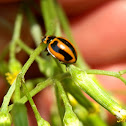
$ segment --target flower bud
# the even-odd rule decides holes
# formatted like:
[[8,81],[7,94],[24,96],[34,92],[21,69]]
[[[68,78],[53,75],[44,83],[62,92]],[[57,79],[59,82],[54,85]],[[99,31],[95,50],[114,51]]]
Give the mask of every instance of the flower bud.
[[9,113],[6,113],[0,112],[0,126],[11,126],[11,121],[12,123],[11,116]]
[[21,63],[17,60],[16,59],[12,59],[11,61],[10,59],[9,66],[9,72],[13,73],[17,72],[21,72],[20,71],[22,67]]
[[75,114],[71,111],[68,111],[68,109],[65,113],[65,115],[63,121],[65,126],[80,126],[80,124],[79,120]]

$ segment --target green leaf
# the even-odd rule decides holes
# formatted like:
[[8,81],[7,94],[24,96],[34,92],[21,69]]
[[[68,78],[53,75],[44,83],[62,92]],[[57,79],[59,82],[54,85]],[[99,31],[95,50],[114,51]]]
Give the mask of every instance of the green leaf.
[[19,103],[15,103],[13,108],[11,112],[13,121],[15,126],[28,126],[28,121],[27,114],[27,110],[24,104]]

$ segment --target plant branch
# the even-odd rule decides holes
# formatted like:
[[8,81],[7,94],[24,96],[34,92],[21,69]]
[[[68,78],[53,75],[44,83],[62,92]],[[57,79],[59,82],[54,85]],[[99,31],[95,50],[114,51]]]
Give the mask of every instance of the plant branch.
[[22,84],[23,88],[27,98],[28,98],[29,101],[35,115],[35,117],[37,121],[38,126],[50,126],[49,123],[42,118],[41,117],[39,113],[33,100],[25,84],[23,82]]
[[88,74],[93,74],[104,75],[111,76],[115,77],[119,79],[124,83],[126,84],[126,79],[121,76],[123,74],[123,70],[120,75],[120,70],[119,72],[107,71],[102,70],[98,70],[92,69],[94,70],[89,69],[91,70],[86,70],[84,71]]
[[[59,74],[51,78],[48,78],[46,81],[38,83],[36,87],[32,90],[30,92],[31,97],[35,96],[36,94],[45,88],[53,83],[53,79],[58,79],[60,81],[66,78],[69,78],[70,76],[70,74],[69,73],[65,73],[63,74]],[[22,103],[23,103],[23,104],[27,102],[28,100],[26,96],[24,96],[17,102]],[[9,111],[12,109],[13,105],[13,104],[9,106]]]
[[20,8],[16,18],[15,25],[12,38],[10,46],[10,59],[16,58],[15,57],[15,50],[16,44],[16,40],[19,39],[21,30],[22,19],[23,17],[22,13],[21,8]]

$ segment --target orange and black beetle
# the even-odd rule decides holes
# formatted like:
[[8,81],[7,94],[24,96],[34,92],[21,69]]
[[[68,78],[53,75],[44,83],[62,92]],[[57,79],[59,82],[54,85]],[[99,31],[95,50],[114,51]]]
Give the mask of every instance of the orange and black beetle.
[[45,36],[42,40],[43,43],[48,44],[47,49],[49,54],[50,54],[55,58],[56,58],[60,61],[61,61],[66,64],[66,63],[71,64],[76,62],[77,58],[77,53],[75,48],[71,42],[65,38],[61,37],[51,36]]

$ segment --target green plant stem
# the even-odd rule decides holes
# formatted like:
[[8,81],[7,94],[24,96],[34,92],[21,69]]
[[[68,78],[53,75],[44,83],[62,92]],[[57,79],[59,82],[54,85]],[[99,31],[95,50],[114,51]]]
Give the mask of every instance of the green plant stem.
[[[15,58],[15,54],[16,40],[19,38],[21,29],[22,19],[22,15],[21,8],[20,8],[16,18],[14,30],[10,46],[10,60],[16,59]],[[15,89],[15,85],[16,81],[15,80],[7,93],[4,97],[4,99],[1,109],[1,111],[8,111],[8,105],[10,101],[12,95]],[[18,86],[17,88],[19,88]]]
[[50,19],[53,20],[57,19],[57,13],[55,7],[54,0],[47,0],[48,4],[49,10]]
[[[60,36],[61,35],[61,31],[59,23],[57,17],[57,15],[55,7],[53,0],[47,0],[42,2],[41,0],[43,7],[42,5],[43,12],[43,16],[46,27],[46,35],[53,35],[53,33],[54,31],[56,36]],[[61,110],[62,106],[61,108],[61,100],[59,96],[58,89],[57,91],[57,87],[55,84],[55,90],[57,102],[58,107],[59,111],[60,119],[61,117],[61,123],[63,126],[63,121],[62,123],[63,117],[63,110]],[[60,72],[63,73],[63,69],[61,65],[57,60],[58,59],[54,59],[59,68]],[[46,7],[48,6],[48,11]],[[53,24],[54,22],[55,24],[55,25]],[[51,33],[50,31],[51,29]]]
[[58,88],[59,92],[59,94],[60,94],[64,104],[65,108],[65,113],[63,121],[65,126],[70,126],[74,125],[79,126],[79,121],[72,109],[72,106],[70,104],[66,94],[64,90],[62,85],[61,84],[58,80],[54,80],[54,81],[56,84]]
[[[63,73],[63,69],[61,65],[57,59],[53,58],[55,61],[57,65],[57,67],[58,67],[60,72]],[[56,70],[56,72],[57,72],[57,71]]]
[[87,109],[89,113],[92,113],[96,111],[96,109],[93,103],[88,100],[81,91],[73,82],[73,81],[70,80],[72,79],[65,79],[63,82],[63,86],[65,90],[71,94],[77,101],[77,102],[83,106],[83,107]]
[[40,43],[40,44],[34,51],[30,56],[30,57],[23,67],[22,68],[21,72],[23,77],[24,77],[25,74],[30,66],[36,58],[40,53],[42,51],[46,48],[46,45],[44,43]]
[[[36,87],[32,90],[29,92],[31,97],[35,96],[36,94],[48,86],[52,84],[52,79],[50,78],[46,80],[46,81],[38,83]],[[24,104],[28,101],[27,97],[25,96],[24,96],[17,102]],[[9,111],[13,108],[13,104],[9,106]]]
[[[36,59],[35,59],[38,64],[38,66],[40,70],[40,72],[41,72],[47,77],[49,77],[53,75],[54,71],[53,72],[54,68],[54,64],[51,63],[39,56],[37,56]],[[18,40],[17,43],[27,54],[31,55],[34,50],[30,48],[26,45],[24,45],[26,44],[21,41],[23,40]]]
[[55,30],[55,34],[53,35],[57,36],[61,36],[62,35],[61,30],[60,24],[57,13],[55,2],[55,0],[48,0],[50,9],[51,20],[55,20],[56,21]]
[[[32,90],[30,92],[31,97],[35,96],[36,94],[45,88],[53,83],[53,79],[63,80],[63,79],[71,77],[70,76],[70,74],[69,73],[65,73],[63,74],[59,74],[55,76],[52,78],[47,79],[46,81],[38,83],[36,87]],[[27,102],[28,100],[26,96],[24,96],[17,102],[22,103],[23,103],[23,104]],[[12,109],[13,105],[10,105],[9,107],[9,111]]]
[[1,108],[1,112],[8,112],[8,105],[10,101],[12,95],[15,89],[15,86],[16,80],[15,80],[12,85],[9,89],[7,93],[4,97],[3,102]]
[[42,15],[43,17],[46,30],[46,35],[53,35],[55,31],[56,24],[57,20],[51,17],[54,16],[50,14],[55,14],[53,12],[51,13],[52,8],[49,7],[50,3],[50,1],[48,0],[40,0],[40,3]]
[[[51,20],[49,12],[48,1],[46,0],[40,0],[40,2],[41,12],[43,17],[46,30],[50,29],[50,18]],[[47,8],[48,8],[48,9],[47,10]]]
[[[21,74],[19,73],[16,79],[16,86],[14,96],[14,102],[18,102],[20,98],[20,93],[21,81]],[[17,87],[18,87],[18,88],[17,89]]]
[[33,100],[30,94],[29,93],[29,92],[25,84],[23,82],[22,84],[23,88],[27,98],[28,98],[29,101],[35,115],[35,117],[37,121],[38,126],[49,126],[49,123],[43,119],[41,117],[39,113]]
[[88,74],[93,74],[104,75],[111,76],[115,77],[119,79],[124,83],[126,84],[126,79],[121,76],[120,71],[119,72],[107,71],[102,70],[98,70],[92,69],[94,70],[86,70],[84,71]]
[[[16,46],[17,39],[20,37],[21,27],[23,17],[21,8],[20,6],[19,11],[16,18],[15,23],[14,30],[12,38],[10,45],[10,59],[9,63],[11,64],[12,61],[15,60],[15,56]],[[19,81],[17,82],[16,80],[16,91],[15,89],[16,99],[14,100],[18,101],[20,98],[20,86]]]
[[[30,57],[23,67],[22,68],[22,69],[20,73],[22,74],[22,79],[23,79],[25,74],[30,66],[33,62],[35,60],[36,56],[38,56],[41,51],[45,49],[46,45],[42,43],[43,44],[40,44],[30,56]],[[4,99],[1,109],[3,111],[7,111],[8,105],[10,101],[12,95],[15,89],[16,78],[15,80],[7,93],[4,97]]]
[[25,6],[25,11],[30,24],[30,31],[34,40],[36,45],[39,45],[41,41],[42,31],[42,30],[39,24],[38,24],[36,19],[33,14],[29,8],[29,6]]
[[[46,28],[46,35],[59,35],[60,36],[61,35],[61,31],[59,22],[57,17],[57,13],[55,7],[54,1],[52,0],[48,0],[44,1],[42,0],[40,1],[41,5],[41,8],[44,20],[44,21]],[[61,72],[63,68],[61,69],[62,66],[57,61],[57,59],[53,59],[56,61],[56,63],[60,69]],[[48,11],[47,9],[48,6]]]
[[63,126],[63,122],[64,110],[64,106],[61,105],[62,101],[58,90],[57,85],[55,85],[55,94],[57,103],[58,111],[58,112],[60,116],[61,125]]
[[[57,12],[55,7],[54,0],[47,0],[48,5],[49,9],[49,13],[48,17],[50,14],[50,19],[51,21],[55,21],[55,26],[51,28],[55,29],[55,31],[54,35],[57,36],[61,36],[61,31],[60,24],[58,19]],[[62,72],[63,72],[64,68],[61,66],[64,66],[60,63],[59,62],[57,59],[53,58],[54,59],[56,63],[59,68],[59,71]],[[48,29],[46,34],[47,36],[48,34]],[[45,21],[45,23],[46,23],[46,22]]]
[[122,108],[117,102],[113,100],[109,94],[108,94],[103,90],[89,77],[85,71],[83,71],[80,69],[72,65],[70,65],[69,68],[69,70],[71,74],[73,80],[75,84],[79,87],[84,91],[91,97],[105,108],[114,115],[121,121],[125,121],[126,119],[126,110],[122,109]]
[[71,105],[70,104],[66,94],[63,88],[63,87],[59,81],[55,81],[56,84],[58,88],[60,94],[63,100],[65,107],[66,110],[69,110]]
[[81,68],[84,70],[87,69],[89,69],[89,67],[86,63],[82,57],[81,53],[80,52],[77,47],[77,45],[76,45],[71,33],[70,26],[69,28],[69,23],[66,16],[61,7],[57,2],[56,6],[57,12],[61,25],[62,26],[65,33],[70,41],[73,42],[76,48],[78,53],[78,57],[77,62],[76,64]]
[[34,50],[29,47],[20,39],[18,39],[17,43],[27,54],[31,55],[32,54]]
[[56,36],[61,36],[62,34],[60,24],[61,23],[57,22],[56,27],[55,37]]
[[[35,51],[29,47],[24,43],[23,42],[23,41],[19,39],[17,42],[17,44],[28,54],[30,55]],[[41,64],[43,61],[43,63],[47,63],[47,61],[43,59],[41,58],[43,57],[37,56],[35,60],[38,62],[41,60]]]
[[15,51],[16,47],[15,49],[16,45],[16,41],[20,36],[21,27],[22,21],[22,17],[23,19],[22,15],[21,8],[20,8],[16,18],[14,29],[14,30],[11,42],[10,47],[10,59],[16,58],[15,57]]
[[118,72],[120,73],[120,75],[126,74],[126,70],[122,70]]

